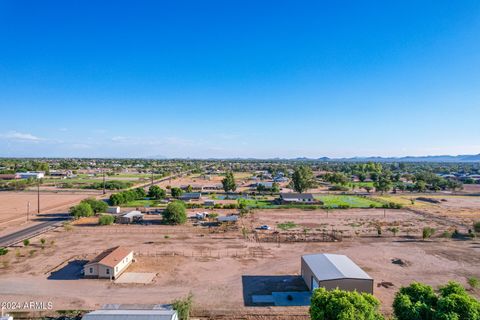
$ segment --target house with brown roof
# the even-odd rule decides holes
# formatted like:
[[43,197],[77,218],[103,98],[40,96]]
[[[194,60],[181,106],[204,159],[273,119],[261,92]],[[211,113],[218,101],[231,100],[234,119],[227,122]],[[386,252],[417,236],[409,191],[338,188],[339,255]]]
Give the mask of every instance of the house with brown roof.
[[117,279],[128,267],[133,261],[133,251],[123,247],[118,246],[106,250],[90,261],[84,266],[84,276],[87,278],[98,278]]

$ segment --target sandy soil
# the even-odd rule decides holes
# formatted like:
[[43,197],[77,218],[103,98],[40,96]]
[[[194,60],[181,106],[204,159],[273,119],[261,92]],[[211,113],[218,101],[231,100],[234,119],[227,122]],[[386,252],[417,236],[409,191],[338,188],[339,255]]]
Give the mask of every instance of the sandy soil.
[[[28,202],[30,202],[30,220],[35,220],[35,215],[37,212],[37,192],[0,192],[0,236],[11,231],[11,228],[22,227],[35,223],[35,221],[26,222],[27,206]],[[41,213],[52,213],[67,212],[70,207],[85,198],[92,196],[98,196],[98,193],[67,193],[64,192],[60,193],[41,193],[40,198]]]
[[[387,210],[385,217],[383,210],[331,210],[327,217],[325,211],[279,210],[263,210],[241,220],[234,228],[211,228],[194,226],[190,223],[184,226],[136,225],[93,226],[91,222],[74,226],[72,230],[61,228],[42,235],[46,240],[46,247],[41,249],[39,239],[32,239],[31,247],[14,249],[5,256],[0,257],[0,295],[3,300],[24,301],[32,299],[53,301],[55,309],[96,308],[106,303],[167,303],[192,291],[197,308],[212,310],[244,310],[242,275],[298,275],[300,271],[300,258],[303,254],[325,252],[346,254],[372,276],[376,282],[387,281],[394,283],[393,288],[375,287],[375,294],[383,303],[384,311],[389,312],[394,293],[402,286],[414,281],[421,281],[435,286],[451,280],[466,282],[466,277],[473,276],[480,277],[480,242],[473,240],[459,241],[437,238],[427,241],[419,240],[420,228],[426,224],[441,229],[451,227],[451,221],[427,221],[424,216],[405,210]],[[135,251],[137,261],[127,270],[133,272],[153,272],[157,274],[153,283],[148,285],[116,284],[104,280],[84,279],[74,277],[70,280],[49,280],[52,271],[63,270],[69,261],[88,260],[103,250],[116,245],[127,246]],[[270,243],[255,242],[249,233],[245,238],[241,231],[243,225],[250,233],[257,224],[276,224],[276,222],[293,221],[299,226],[306,225],[310,228],[322,228],[326,223],[329,228],[345,229],[346,236],[342,242],[324,243],[320,242]],[[405,230],[395,237],[390,233],[384,232],[381,237],[373,236],[371,222],[381,223],[385,229],[389,224],[411,229],[408,238]],[[406,266],[393,265],[392,258],[405,260]],[[303,227],[297,227],[299,235]],[[362,232],[355,236],[355,230]]]

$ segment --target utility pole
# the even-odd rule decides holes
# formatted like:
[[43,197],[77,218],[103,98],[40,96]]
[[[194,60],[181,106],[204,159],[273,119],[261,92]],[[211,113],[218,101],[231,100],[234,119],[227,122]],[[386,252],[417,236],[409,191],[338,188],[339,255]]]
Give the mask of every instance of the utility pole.
[[106,181],[105,172],[104,168],[102,169],[103,175],[103,193],[105,196],[106,192]]
[[38,180],[37,187],[37,213],[40,214],[40,180]]

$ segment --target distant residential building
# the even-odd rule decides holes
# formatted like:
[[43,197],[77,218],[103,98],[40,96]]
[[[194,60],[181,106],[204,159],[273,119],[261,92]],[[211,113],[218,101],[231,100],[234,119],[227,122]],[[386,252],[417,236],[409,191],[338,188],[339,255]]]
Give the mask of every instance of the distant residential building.
[[144,215],[139,211],[135,210],[127,212],[123,215],[119,216],[117,216],[116,221],[118,223],[127,224],[142,221]]
[[30,179],[28,178],[36,179],[40,179],[44,178],[45,174],[44,172],[20,172],[16,174],[19,175],[20,179]]
[[219,184],[215,184],[205,185],[202,187],[202,191],[211,191],[222,190],[223,188],[223,186],[220,182]]
[[13,180],[20,179],[20,175],[18,174],[0,174],[0,180]]
[[217,217],[217,221],[221,223],[230,222],[237,222],[238,220],[238,216],[236,215],[232,215],[228,216],[223,216]]
[[133,261],[133,251],[129,249],[123,247],[117,246],[104,251],[92,260],[87,263],[84,267],[84,276],[87,278],[100,278],[115,279],[122,274]]
[[185,201],[196,200],[200,200],[201,198],[201,193],[199,192],[194,192],[190,193],[185,193],[179,197],[179,199]]
[[258,182],[254,184],[253,185],[254,188],[262,187],[266,189],[272,189],[273,187],[273,182]]
[[215,205],[215,201],[213,200],[205,200],[204,202],[204,206],[207,207],[213,207]]
[[287,204],[290,203],[313,203],[317,202],[311,193],[280,193],[280,195],[279,202]]

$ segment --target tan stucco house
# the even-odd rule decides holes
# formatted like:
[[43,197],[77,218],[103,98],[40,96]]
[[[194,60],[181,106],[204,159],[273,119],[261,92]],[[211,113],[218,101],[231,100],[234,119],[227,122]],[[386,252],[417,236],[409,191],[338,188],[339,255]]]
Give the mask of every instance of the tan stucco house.
[[117,246],[104,251],[99,255],[95,258],[87,263],[84,267],[84,274],[85,278],[96,278],[117,279],[127,268],[133,261],[133,251],[129,249],[123,247]]

